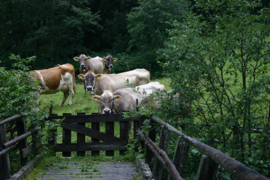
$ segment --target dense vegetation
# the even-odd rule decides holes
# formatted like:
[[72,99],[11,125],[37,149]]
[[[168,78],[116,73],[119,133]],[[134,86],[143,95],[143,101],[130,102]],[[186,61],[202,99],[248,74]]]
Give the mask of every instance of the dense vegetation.
[[[98,1],[90,0],[65,0],[33,1],[29,0],[19,1],[0,1],[0,53],[1,67],[1,102],[0,120],[16,113],[30,111],[29,120],[38,112],[32,112],[30,104],[33,100],[31,93],[32,84],[28,84],[29,75],[27,71],[33,69],[47,68],[62,63],[73,63],[78,71],[78,66],[72,58],[82,53],[92,56],[104,56],[111,54],[119,59],[113,68],[113,72],[121,72],[139,67],[149,69],[152,77],[167,76],[171,81],[172,93],[168,94],[168,98],[160,99],[161,105],[157,112],[155,108],[144,109],[144,115],[154,114],[178,127],[185,123],[184,132],[216,148],[265,175],[270,177],[269,134],[270,115],[269,100],[269,86],[270,80],[268,71],[270,62],[269,54],[270,16],[269,2],[264,0],[260,1],[225,0],[221,2],[217,0],[206,1],[164,0],[140,0],[136,1],[126,0],[111,1],[105,0]],[[200,155],[196,150],[192,149],[189,155],[190,160],[184,173],[184,177],[192,176],[196,171]],[[218,175],[219,179],[231,179],[221,168]],[[174,141],[172,137],[171,148],[168,153],[172,155]],[[76,112],[84,111],[88,108],[84,106],[82,111],[78,106]],[[20,54],[22,58],[13,55],[9,58],[10,53]],[[179,93],[179,97],[173,99],[174,93]],[[193,125],[193,122],[201,123],[203,126]],[[25,85],[13,87],[19,82]],[[182,121],[175,121],[176,117],[180,117]],[[262,132],[254,134],[254,129]],[[33,54],[38,57],[33,61]],[[43,118],[46,114],[38,114]],[[205,124],[212,125],[206,128]],[[29,69],[24,65],[29,64]],[[14,74],[19,74],[15,79]],[[12,110],[8,113],[7,109]]]

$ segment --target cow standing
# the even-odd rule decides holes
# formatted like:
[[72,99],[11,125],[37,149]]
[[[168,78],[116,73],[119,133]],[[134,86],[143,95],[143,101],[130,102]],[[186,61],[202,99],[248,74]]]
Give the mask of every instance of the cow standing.
[[[80,62],[80,74],[84,74],[88,72],[88,71],[92,71],[96,74],[107,74],[111,72],[111,68],[113,67],[113,62],[117,61],[117,59],[111,57],[113,56],[109,55],[106,57],[102,57],[104,58],[99,57],[91,58],[89,55],[88,57],[84,54],[82,54],[78,57],[74,57],[73,59]],[[85,95],[87,92],[87,91],[85,83],[84,84]],[[92,90],[91,93],[93,94]]]
[[150,72],[145,69],[136,69],[134,70],[125,72],[117,74],[98,74],[96,75],[93,71],[89,71],[85,74],[80,74],[77,76],[81,79],[85,80],[86,85],[86,89],[92,91],[93,89],[96,95],[101,95],[104,91],[105,90],[109,90],[113,92],[119,89],[123,88],[127,88],[128,86],[126,82],[127,81],[135,86],[141,85],[149,83],[150,79]]
[[75,97],[76,90],[75,83],[75,70],[73,65],[69,64],[65,64],[63,65],[59,65],[55,67],[47,69],[39,70],[34,70],[34,80],[38,80],[41,87],[41,91],[37,91],[37,101],[38,103],[40,94],[53,94],[61,91],[65,94],[64,95],[63,99],[59,106],[63,106],[63,105],[70,93],[71,95],[70,100],[68,104],[68,106],[72,106],[72,102]]

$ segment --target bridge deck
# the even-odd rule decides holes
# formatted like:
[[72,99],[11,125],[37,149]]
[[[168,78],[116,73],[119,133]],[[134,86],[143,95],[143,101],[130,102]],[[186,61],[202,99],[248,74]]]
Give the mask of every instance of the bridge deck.
[[136,179],[137,174],[135,164],[132,162],[103,162],[88,160],[90,161],[83,161],[79,160],[70,160],[62,161],[62,160],[57,163],[55,163],[43,172],[40,172],[37,179],[40,180],[58,180],[62,179],[69,180],[67,179],[78,180],[85,180],[89,179],[94,180],[94,179],[101,180],[131,180]]

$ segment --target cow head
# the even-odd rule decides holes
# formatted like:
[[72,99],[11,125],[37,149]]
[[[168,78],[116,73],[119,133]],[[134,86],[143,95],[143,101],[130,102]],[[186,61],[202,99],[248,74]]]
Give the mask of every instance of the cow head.
[[91,98],[96,102],[99,103],[101,103],[104,108],[103,107],[103,111],[106,115],[108,113],[112,113],[113,105],[114,101],[117,101],[121,99],[122,97],[119,95],[112,95],[114,94],[110,91],[109,90],[105,90],[101,96],[95,95]]
[[76,57],[72,58],[76,61],[79,61],[80,63],[80,72],[81,74],[84,70],[85,72],[85,65],[86,63],[85,62],[90,59],[92,58],[90,56],[86,57],[85,54],[82,54],[78,57]]
[[87,91],[93,91],[95,87],[95,78],[96,76],[92,70],[89,70],[86,74],[82,75],[84,74],[79,74],[78,77],[83,80],[85,81],[85,87]]
[[103,57],[103,60],[105,64],[105,67],[109,69],[109,72],[111,72],[111,68],[113,67],[113,62],[117,61],[117,58],[114,58],[110,55],[106,56],[108,57]]

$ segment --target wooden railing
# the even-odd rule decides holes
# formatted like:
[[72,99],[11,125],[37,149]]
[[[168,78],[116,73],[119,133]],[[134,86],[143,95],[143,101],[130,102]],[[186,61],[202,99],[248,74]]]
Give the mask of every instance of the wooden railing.
[[[29,155],[35,153],[36,151],[40,146],[35,136],[38,131],[41,128],[35,127],[27,132],[26,130],[25,121],[24,117],[20,114],[18,114],[6,119],[2,121],[0,121],[0,152],[0,179],[22,179],[27,173],[33,169],[41,159],[41,155],[37,154],[36,155],[30,162],[29,157]],[[12,175],[11,174],[10,166],[9,153],[12,149],[16,149],[14,148],[18,148],[20,155],[20,162],[19,162],[22,168],[16,173]],[[6,124],[13,121],[16,121],[16,125],[15,129],[17,130],[17,137],[11,140],[7,141],[7,139]],[[30,145],[27,141],[27,138],[32,135],[32,142]]]
[[[168,169],[169,175],[168,179],[182,179],[181,175],[184,169],[187,159],[190,146],[192,146],[202,153],[202,157],[198,168],[196,180],[210,180],[214,179],[219,165],[227,172],[237,179],[244,180],[269,180],[267,178],[256,171],[246,166],[239,162],[216,149],[209,146],[195,139],[190,137],[166,123],[160,119],[156,117],[151,117],[151,124],[152,128],[156,124],[161,125],[162,129],[159,142],[159,147],[155,146],[156,132],[154,128],[150,129],[148,133],[149,137],[144,133],[139,133],[141,140],[145,142],[146,148],[145,162],[149,165],[152,171],[152,174],[155,180],[160,180],[162,176],[163,168],[164,166]],[[173,160],[168,159],[166,153],[171,132],[176,133],[179,137]],[[154,162],[153,160],[154,156],[156,157]]]

